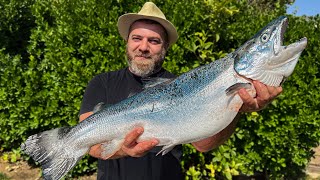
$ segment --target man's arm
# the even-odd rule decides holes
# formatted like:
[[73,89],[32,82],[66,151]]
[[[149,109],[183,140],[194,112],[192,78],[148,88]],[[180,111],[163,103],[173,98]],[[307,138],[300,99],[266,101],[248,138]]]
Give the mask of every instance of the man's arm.
[[[282,87],[275,87],[267,86],[257,81],[253,81],[254,88],[256,89],[256,97],[251,97],[248,92],[244,89],[240,89],[239,91],[239,95],[243,101],[243,104],[240,110],[240,112],[251,112],[258,111],[262,109],[274,99],[282,92]],[[211,137],[192,143],[192,144],[198,151],[202,152],[206,152],[211,150],[217,147],[225,142],[233,133],[235,131],[236,125],[239,119],[239,113],[230,124],[224,129],[217,134]]]
[[[144,155],[159,143],[157,139],[153,139],[148,141],[144,141],[139,143],[136,142],[139,137],[143,132],[143,128],[141,127],[137,127],[130,132],[126,135],[125,140],[121,147],[119,151],[115,152],[116,153],[107,159],[109,159],[115,159],[127,156],[136,157],[140,157]],[[89,151],[89,154],[94,157],[101,159],[106,159],[106,157],[101,156],[102,151],[101,144],[97,144],[97,145],[92,146]],[[80,122],[84,120],[88,117],[94,113],[92,112],[89,112],[81,114],[79,120]]]

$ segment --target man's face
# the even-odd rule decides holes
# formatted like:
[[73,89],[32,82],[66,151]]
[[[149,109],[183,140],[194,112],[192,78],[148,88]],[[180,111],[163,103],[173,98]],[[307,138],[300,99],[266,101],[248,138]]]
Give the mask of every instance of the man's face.
[[133,23],[130,29],[131,30],[128,37],[127,43],[127,47],[126,51],[129,65],[129,70],[134,74],[143,77],[145,77],[160,70],[163,63],[166,52],[166,47],[164,39],[165,30],[161,25],[157,24],[152,24],[146,23],[142,21],[138,21]]

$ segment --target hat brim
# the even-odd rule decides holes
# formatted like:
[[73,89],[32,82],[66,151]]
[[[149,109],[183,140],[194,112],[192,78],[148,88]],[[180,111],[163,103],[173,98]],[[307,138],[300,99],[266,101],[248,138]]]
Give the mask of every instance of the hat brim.
[[129,32],[130,26],[136,21],[142,19],[147,19],[155,21],[159,23],[164,27],[167,32],[168,36],[169,46],[170,46],[176,42],[178,38],[178,36],[177,31],[172,23],[165,19],[160,18],[152,16],[148,16],[134,13],[127,13],[129,14],[125,14],[119,17],[118,22],[118,29],[120,34],[123,39],[127,40]]

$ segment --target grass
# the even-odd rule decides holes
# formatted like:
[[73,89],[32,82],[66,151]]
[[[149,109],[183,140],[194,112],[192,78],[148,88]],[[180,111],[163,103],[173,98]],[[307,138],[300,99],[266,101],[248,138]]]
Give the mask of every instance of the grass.
[[0,180],[10,180],[10,178],[9,178],[4,174],[0,172]]

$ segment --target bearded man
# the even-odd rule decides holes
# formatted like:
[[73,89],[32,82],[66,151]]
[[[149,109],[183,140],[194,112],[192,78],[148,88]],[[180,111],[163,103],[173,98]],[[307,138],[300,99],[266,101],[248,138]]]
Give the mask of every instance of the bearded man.
[[[169,47],[177,41],[178,37],[177,31],[172,23],[166,19],[161,10],[154,3],[148,2],[142,7],[139,13],[129,13],[121,16],[118,21],[119,34],[127,41],[126,51],[128,67],[117,71],[103,73],[96,76],[89,82],[84,95],[80,111],[80,121],[84,120],[93,113],[93,109],[98,103],[113,104],[125,99],[131,95],[142,91],[143,87],[144,81],[151,78],[174,78],[175,76],[162,68],[166,53]],[[180,160],[182,153],[181,145],[176,147],[164,156],[155,156],[161,149],[161,147],[156,147],[158,140],[154,139],[137,143],[137,140],[143,132],[143,127],[137,127],[127,134],[123,143],[119,150],[110,157],[102,157],[101,143],[91,147],[89,154],[99,159],[98,164],[98,179],[109,180],[171,180],[183,179],[183,176],[180,165]],[[254,99],[243,88],[238,92],[244,103],[240,111],[247,112],[260,110],[281,93],[282,88],[270,87],[257,82],[253,82],[257,95]],[[210,137],[191,144],[200,152],[206,152],[218,146],[228,139],[234,131],[238,118],[235,118],[231,124],[219,133]]]

